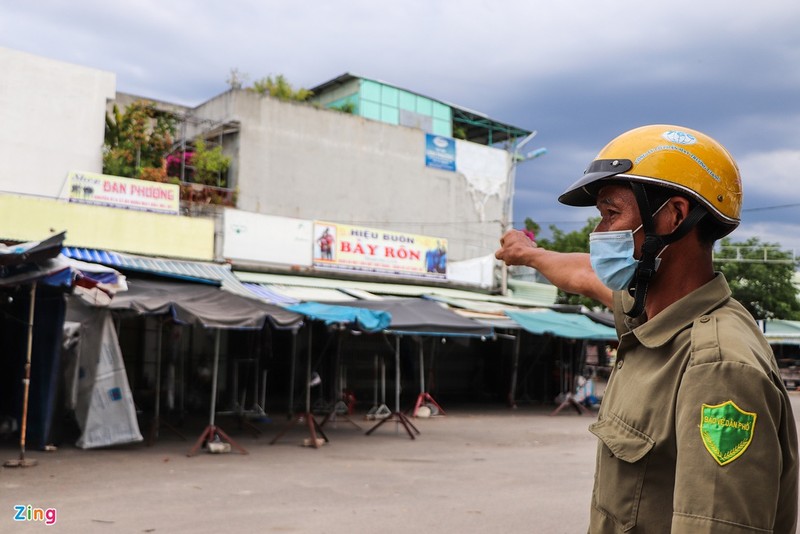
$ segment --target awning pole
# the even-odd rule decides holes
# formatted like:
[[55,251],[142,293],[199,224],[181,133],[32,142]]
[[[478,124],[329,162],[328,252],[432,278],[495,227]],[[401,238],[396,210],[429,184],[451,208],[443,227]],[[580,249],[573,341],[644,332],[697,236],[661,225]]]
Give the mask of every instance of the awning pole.
[[298,332],[297,328],[292,330],[291,353],[291,360],[290,375],[291,375],[289,387],[289,405],[288,407],[289,417],[294,416],[294,401],[296,374],[296,340]]
[[29,312],[27,328],[27,337],[26,360],[24,371],[23,386],[23,398],[22,415],[20,435],[20,456],[18,460],[9,460],[4,463],[5,467],[29,467],[37,465],[37,461],[33,459],[25,459],[26,445],[27,418],[30,382],[32,351],[32,344],[36,288],[37,282],[33,281],[31,286],[30,295]]
[[400,410],[400,382],[401,378],[400,369],[400,334],[395,334],[396,341],[395,346],[395,411],[388,416],[383,418],[374,426],[364,434],[369,435],[386,422],[391,420],[397,423],[402,424],[411,439],[415,439],[414,433],[419,434],[421,433]]
[[395,412],[400,414],[400,383],[401,379],[400,368],[400,336],[396,336],[395,353]]
[[519,360],[521,341],[520,343],[521,331],[517,333],[514,339],[514,344],[512,360],[512,371],[510,389],[508,401],[510,408],[517,408],[516,399],[516,390],[518,374]]
[[162,386],[162,350],[163,326],[164,320],[162,316],[156,318],[158,325],[157,333],[156,376],[155,400],[154,411],[154,417],[151,423],[150,433],[147,445],[150,446],[154,443],[159,434],[159,430],[162,423],[174,432],[185,441],[188,439],[179,431],[174,427],[165,421],[160,421],[160,409]]
[[215,424],[216,402],[218,378],[218,369],[220,350],[220,329],[216,329],[214,347],[214,357],[212,371],[212,392],[209,424],[214,427]]
[[[205,443],[209,452],[229,452],[230,448],[234,448],[243,454],[248,454],[248,451],[242,447],[228,436],[223,430],[215,425],[217,387],[221,329],[217,328],[215,337],[214,358],[212,374],[212,392],[209,424],[205,429],[187,455],[191,457],[195,454],[202,444]],[[226,441],[229,447],[221,446],[220,441]]]
[[307,328],[308,333],[307,356],[305,390],[306,390],[305,403],[305,413],[311,415],[311,378],[312,370],[311,372],[312,362],[312,331],[310,322]]
[[419,366],[420,380],[420,384],[421,394],[426,392],[425,382],[424,363],[423,342],[421,337],[419,343]]
[[[306,445],[310,445],[311,447],[318,448],[325,442],[329,441],[321,427],[314,417],[311,411],[311,378],[312,374],[311,370],[312,364],[312,326],[310,322],[306,324],[308,335],[305,388],[305,412],[294,417],[285,425],[271,441],[269,445],[274,445],[294,424],[299,423],[306,425],[309,431],[310,437],[305,441]],[[322,436],[322,440],[317,438],[318,434]]]
[[[419,356],[421,390],[416,400],[415,405],[412,411],[412,416],[416,418],[420,407],[427,403],[431,411],[431,415],[447,415],[443,409],[427,390],[425,386],[424,369],[424,343],[421,337],[419,341],[420,345]],[[430,369],[432,382],[433,364],[436,352],[436,338],[431,340],[431,360]],[[443,344],[446,342],[446,338],[441,338]]]

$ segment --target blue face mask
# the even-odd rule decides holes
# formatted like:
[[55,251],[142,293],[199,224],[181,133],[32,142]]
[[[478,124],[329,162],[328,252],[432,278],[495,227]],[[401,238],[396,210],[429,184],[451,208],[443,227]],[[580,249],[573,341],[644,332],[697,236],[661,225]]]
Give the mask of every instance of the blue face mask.
[[634,257],[634,245],[633,230],[624,231],[592,232],[589,241],[591,265],[601,282],[607,287],[613,290],[620,290],[627,289],[636,269],[638,261]]
[[[633,235],[642,228],[641,224],[636,230],[597,232],[590,233],[590,259],[592,267],[598,277],[605,286],[613,290],[623,290],[628,288],[637,268],[638,262],[634,257],[634,240]],[[653,213],[653,217],[667,204],[668,199]],[[658,256],[655,260],[655,268],[658,269],[661,260]],[[666,248],[665,246],[657,255],[660,256]]]

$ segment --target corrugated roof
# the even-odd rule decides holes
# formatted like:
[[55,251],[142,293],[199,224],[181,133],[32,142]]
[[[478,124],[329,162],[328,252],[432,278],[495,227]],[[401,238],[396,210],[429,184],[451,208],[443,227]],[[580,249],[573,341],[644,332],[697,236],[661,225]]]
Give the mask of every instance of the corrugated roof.
[[346,73],[320,84],[310,89],[314,95],[320,95],[333,88],[340,86],[353,80],[367,80],[385,85],[435,101],[447,106],[453,110],[453,121],[467,128],[467,140],[486,145],[492,145],[506,140],[510,138],[522,138],[529,135],[532,131],[492,119],[486,114],[439,99],[428,96],[390,83],[379,79],[360,76],[352,73]]
[[764,323],[764,334],[768,341],[773,344],[800,344],[800,321],[769,319]]
[[71,247],[65,247],[61,250],[65,256],[83,261],[97,263],[118,268],[124,270],[152,274],[191,281],[218,285],[235,294],[252,297],[253,293],[246,288],[232,272],[229,265],[213,263],[139,256],[106,250]]
[[348,292],[352,289],[361,290],[376,295],[388,295],[404,297],[415,297],[434,296],[467,300],[499,303],[511,306],[528,307],[551,306],[555,301],[557,291],[554,286],[532,282],[525,283],[526,293],[525,297],[510,296],[491,295],[465,290],[431,286],[412,285],[337,279],[249,272],[236,270],[233,274],[243,282],[263,284],[271,287],[278,286],[287,287],[291,286],[335,289],[344,292]]

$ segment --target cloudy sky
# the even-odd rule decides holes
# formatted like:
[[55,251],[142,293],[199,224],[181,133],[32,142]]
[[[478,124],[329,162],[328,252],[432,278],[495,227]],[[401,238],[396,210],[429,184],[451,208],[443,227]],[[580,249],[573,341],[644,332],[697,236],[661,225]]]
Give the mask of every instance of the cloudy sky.
[[282,73],[296,86],[311,87],[346,72],[376,79],[487,114],[492,118],[538,132],[529,148],[547,147],[548,155],[522,164],[518,171],[514,213],[519,226],[525,217],[569,231],[582,227],[595,210],[560,206],[555,197],[578,177],[603,145],[617,135],[636,126],[653,123],[679,124],[703,131],[726,145],[740,164],[745,189],[743,223],[732,236],[737,242],[753,236],[800,254],[800,3],[795,0],[732,1],[678,0],[657,3],[638,0],[509,1],[497,0],[355,0],[291,2],[272,0],[171,0],[102,1],[92,0],[0,2],[0,46],[114,72],[118,91],[194,106],[226,90],[231,68],[249,76],[250,81]]

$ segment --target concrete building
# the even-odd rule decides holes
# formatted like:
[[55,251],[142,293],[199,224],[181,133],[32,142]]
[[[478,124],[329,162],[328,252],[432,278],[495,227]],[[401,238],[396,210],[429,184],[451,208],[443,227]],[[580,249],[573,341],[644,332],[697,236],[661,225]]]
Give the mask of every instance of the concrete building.
[[[372,114],[379,118],[333,111],[305,103],[287,102],[245,90],[230,90],[193,109],[190,115],[196,124],[187,132],[187,136],[204,135],[213,140],[218,138],[221,125],[230,125],[222,143],[235,162],[229,172],[228,183],[238,191],[237,207],[246,211],[304,219],[322,220],[437,237],[447,240],[449,257],[455,261],[484,256],[494,251],[501,231],[512,161],[508,151],[467,140],[455,139],[417,127],[380,120],[380,116],[404,117],[413,113],[399,108],[388,114],[389,106],[377,107]],[[435,114],[446,116],[446,120],[428,117],[427,126],[449,135],[453,127],[451,107],[419,96]],[[432,137],[442,143],[448,143],[452,151],[450,166],[426,164],[426,141]],[[359,102],[360,110],[369,110],[371,102],[350,96],[350,100]],[[424,116],[415,112],[416,121],[425,126]],[[407,93],[394,89],[394,101]],[[528,135],[527,131],[515,129],[513,135]],[[332,106],[340,105],[341,98],[327,103]],[[494,138],[509,139],[496,132]]]
[[0,47],[0,63],[3,75],[0,84],[0,109],[2,109],[3,127],[0,131],[0,151],[3,163],[0,167],[0,191],[57,198],[70,170],[101,172],[106,102],[115,97],[116,76],[112,73],[52,60]]

